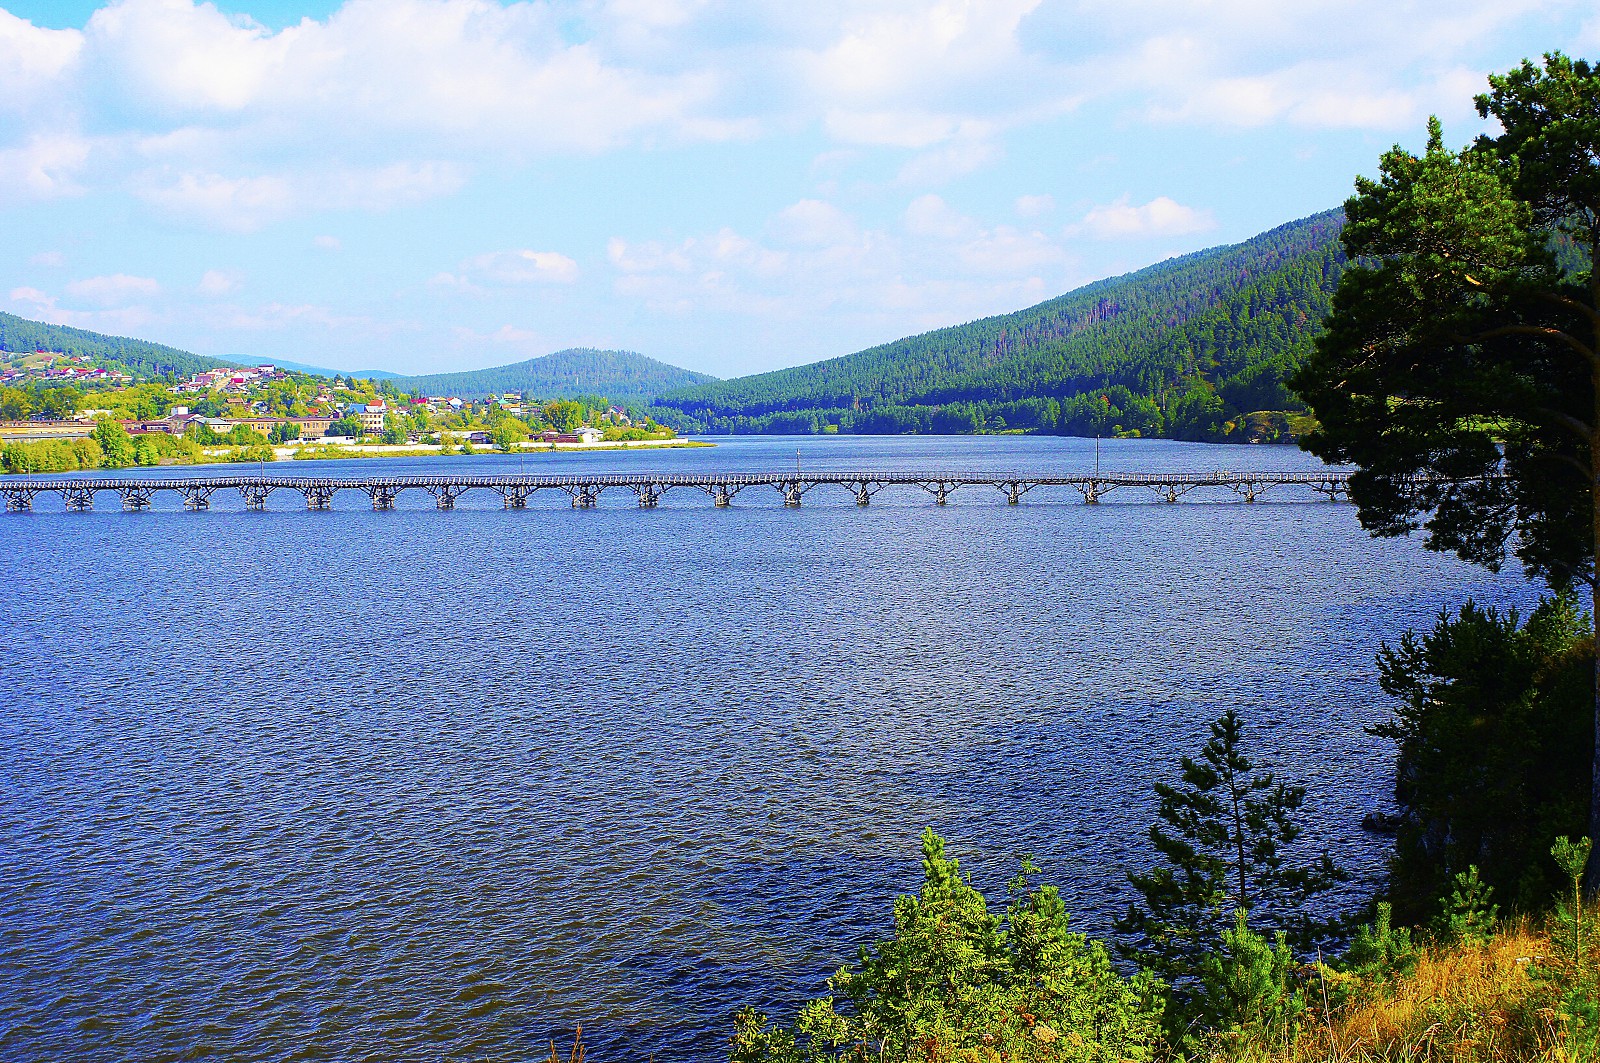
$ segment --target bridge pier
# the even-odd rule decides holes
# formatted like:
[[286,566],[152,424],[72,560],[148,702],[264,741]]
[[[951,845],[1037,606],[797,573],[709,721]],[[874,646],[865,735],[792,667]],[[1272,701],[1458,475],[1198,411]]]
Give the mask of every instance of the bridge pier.
[[711,496],[715,508],[727,508],[731,506],[733,499],[738,492],[740,488],[723,484],[719,484],[705,488]]
[[330,510],[335,490],[331,485],[316,484],[302,488],[308,511],[325,511]]
[[[532,491],[537,489],[525,484],[515,483],[502,485],[497,488],[498,493],[502,496],[504,509],[511,510],[527,509],[527,500]],[[441,503],[440,508],[447,508]]]
[[200,485],[181,485],[178,489],[187,511],[201,511],[208,510],[211,496],[217,488]]
[[1150,487],[1164,504],[1175,504],[1185,495],[1194,489],[1194,485],[1170,484],[1155,484]]
[[669,487],[658,483],[644,483],[642,484],[634,485],[633,489],[637,497],[639,509],[652,509],[657,507],[661,498]]
[[455,500],[464,493],[466,488],[455,485],[442,484],[429,487],[425,489],[435,498],[437,510],[454,510]]
[[799,480],[787,480],[780,483],[779,489],[783,496],[783,505],[787,508],[801,507],[804,490],[801,486]]
[[126,487],[116,489],[120,497],[123,511],[130,512],[145,510],[150,507],[154,489],[146,487]]
[[389,511],[395,509],[395,500],[398,493],[397,489],[388,485],[373,484],[367,488],[373,511]]
[[62,496],[67,510],[74,512],[87,512],[93,510],[94,496],[94,489],[84,486],[73,486],[61,491]]
[[571,507],[577,509],[594,508],[605,486],[594,483],[582,483],[573,485],[563,485],[562,490],[569,495]]
[[1087,479],[1075,485],[1083,496],[1085,504],[1099,504],[1103,495],[1114,489],[1117,485],[1094,479]]
[[1336,503],[1340,501],[1342,495],[1345,501],[1349,501],[1348,483],[1342,483],[1330,479],[1330,480],[1309,484],[1317,494],[1325,496],[1330,503]]
[[6,497],[6,511],[14,513],[31,511],[33,499],[37,492],[26,488],[10,488],[5,491]]
[[1245,503],[1254,503],[1258,495],[1266,490],[1268,484],[1245,480],[1238,480],[1229,484],[1230,488],[1236,492]]
[[267,501],[274,489],[274,485],[247,482],[237,485],[248,510],[257,511],[265,510]]
[[1007,495],[1007,505],[1019,505],[1022,496],[1038,485],[1015,480],[997,482],[997,487]]
[[879,481],[859,480],[857,481],[844,481],[843,486],[854,495],[856,504],[863,507],[870,505],[872,497],[882,489],[884,485]]

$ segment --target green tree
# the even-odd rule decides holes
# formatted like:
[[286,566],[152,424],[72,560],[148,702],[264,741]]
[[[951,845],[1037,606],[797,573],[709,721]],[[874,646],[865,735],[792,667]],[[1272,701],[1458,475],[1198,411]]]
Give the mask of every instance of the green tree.
[[502,452],[511,453],[519,448],[519,444],[527,438],[529,434],[526,425],[518,419],[507,416],[499,420],[492,429],[490,435],[493,442]]
[[1141,897],[1116,924],[1118,930],[1137,939],[1122,950],[1170,983],[1174,1005],[1168,1027],[1179,1035],[1199,1017],[1198,984],[1207,956],[1218,948],[1241,910],[1270,933],[1284,932],[1293,948],[1309,949],[1331,933],[1332,924],[1306,912],[1306,902],[1346,878],[1327,855],[1296,862],[1292,849],[1302,833],[1293,818],[1304,802],[1304,787],[1283,785],[1271,772],[1260,771],[1244,751],[1244,725],[1232,710],[1210,725],[1210,735],[1198,759],[1182,757],[1181,784],[1157,783],[1158,817],[1148,836],[1163,862],[1147,872],[1128,874]]
[[[1326,460],[1357,464],[1350,491],[1364,526],[1376,535],[1400,535],[1425,526],[1428,545],[1496,569],[1514,554],[1528,572],[1561,587],[1586,582],[1600,607],[1595,557],[1600,549],[1600,492],[1593,488],[1600,465],[1600,277],[1593,267],[1600,240],[1600,75],[1590,64],[1555,53],[1490,80],[1490,92],[1476,98],[1479,112],[1504,130],[1458,153],[1445,149],[1438,119],[1430,120],[1428,146],[1420,157],[1397,147],[1382,156],[1380,180],[1358,179],[1343,238],[1346,254],[1362,263],[1343,274],[1323,338],[1292,382],[1321,423],[1303,444]],[[1600,833],[1600,741],[1595,741],[1589,769],[1588,823]],[[1600,736],[1600,685],[1595,685],[1591,728]],[[1600,882],[1591,864],[1589,889]]]
[[1468,602],[1454,615],[1442,612],[1431,632],[1404,634],[1397,647],[1384,646],[1378,657],[1381,687],[1395,700],[1392,719],[1369,730],[1396,743],[1395,794],[1399,808],[1388,892],[1402,923],[1423,923],[1457,876],[1475,865],[1484,883],[1524,911],[1547,906],[1563,884],[1544,857],[1549,837],[1580,832],[1587,818],[1592,656],[1590,626],[1571,594],[1548,597],[1523,621],[1515,609],[1503,612]]
[[960,874],[957,861],[944,855],[944,842],[930,830],[923,835],[924,881],[918,895],[896,899],[894,938],[861,950],[858,965],[841,969],[829,982],[835,996],[806,1004],[791,1027],[770,1026],[765,1016],[747,1007],[735,1018],[734,1063],[793,1063],[828,1060],[937,1060],[964,1058],[1135,1061],[1151,1059],[1159,1045],[1159,1004],[1151,978],[1125,979],[1116,972],[1104,947],[1068,930],[1068,919],[1056,889],[1031,884],[1032,863],[1026,859],[1011,887],[1011,901],[1003,920],[990,912],[983,896]]
[[347,414],[334,422],[328,429],[326,434],[330,435],[347,437],[358,440],[366,433],[359,416],[352,414]]
[[101,450],[103,466],[109,468],[122,468],[134,463],[134,448],[131,436],[119,422],[110,418],[100,418],[90,436]]
[[558,400],[548,403],[542,407],[541,412],[548,423],[559,432],[568,433],[576,431],[583,423],[584,408],[578,403],[568,400]]
[[1304,1002],[1292,973],[1294,958],[1286,936],[1281,930],[1272,942],[1249,929],[1247,911],[1237,910],[1233,927],[1222,932],[1219,947],[1206,956],[1201,967],[1196,1005],[1205,1029],[1218,1040],[1251,1043],[1271,1048],[1290,1040],[1297,1020],[1304,1010]]

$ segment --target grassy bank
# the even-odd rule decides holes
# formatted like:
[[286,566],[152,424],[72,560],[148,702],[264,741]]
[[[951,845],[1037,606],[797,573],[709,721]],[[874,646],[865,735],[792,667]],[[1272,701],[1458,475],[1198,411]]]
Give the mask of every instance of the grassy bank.
[[[310,445],[291,447],[265,445],[231,446],[204,445],[183,437],[154,433],[131,438],[125,445],[119,440],[109,449],[92,437],[26,442],[11,442],[0,445],[0,472],[8,474],[56,474],[89,470],[236,463],[272,462],[280,460],[323,460],[365,458],[394,458],[505,453],[487,446],[458,445],[372,446]],[[533,457],[560,451],[604,451],[706,447],[716,444],[699,441],[680,440],[646,445],[625,442],[578,445],[537,446],[512,452]]]
[[[1236,1033],[1211,1035],[1194,1058],[1219,1063],[1397,1063],[1404,1061],[1472,1063],[1569,1063],[1600,1058],[1593,1031],[1572,1008],[1573,999],[1593,990],[1582,969],[1558,958],[1550,926],[1519,919],[1485,939],[1422,947],[1400,972],[1354,976],[1321,966],[1303,972],[1308,1009],[1290,1035],[1277,1042]],[[1600,960],[1592,944],[1585,948],[1589,973]]]

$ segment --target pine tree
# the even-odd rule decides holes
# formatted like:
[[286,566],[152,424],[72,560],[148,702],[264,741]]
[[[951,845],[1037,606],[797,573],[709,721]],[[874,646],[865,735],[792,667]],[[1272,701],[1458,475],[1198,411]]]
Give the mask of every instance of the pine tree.
[[1290,946],[1303,952],[1331,934],[1334,922],[1315,918],[1306,909],[1306,902],[1346,878],[1325,853],[1303,864],[1292,860],[1289,851],[1302,832],[1292,819],[1303,805],[1305,788],[1280,784],[1272,772],[1259,772],[1243,748],[1244,726],[1232,710],[1213,723],[1199,759],[1183,757],[1181,784],[1156,783],[1159,821],[1150,828],[1150,839],[1163,862],[1145,873],[1131,872],[1128,876],[1144,903],[1131,905],[1116,929],[1135,940],[1121,951],[1170,983],[1175,1006],[1170,1015],[1179,1027],[1195,1017],[1196,984],[1207,957],[1234,928],[1235,911],[1247,912],[1251,923],[1271,934],[1284,933]]

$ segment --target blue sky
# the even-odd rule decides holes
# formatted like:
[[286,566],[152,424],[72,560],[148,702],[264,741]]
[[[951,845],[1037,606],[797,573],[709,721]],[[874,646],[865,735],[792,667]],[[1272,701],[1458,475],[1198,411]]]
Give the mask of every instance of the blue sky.
[[722,377],[792,365],[1025,305],[1174,254],[1228,242],[1338,204],[1390,143],[1420,144],[1427,114],[1439,113],[1456,143],[1480,129],[1470,101],[1487,74],[1552,49],[1600,59],[1600,8],[1561,0],[810,0],[580,0],[505,4],[494,0],[115,0],[0,0],[0,310],[219,355],[415,373],[502,364],[569,346],[623,347]]

